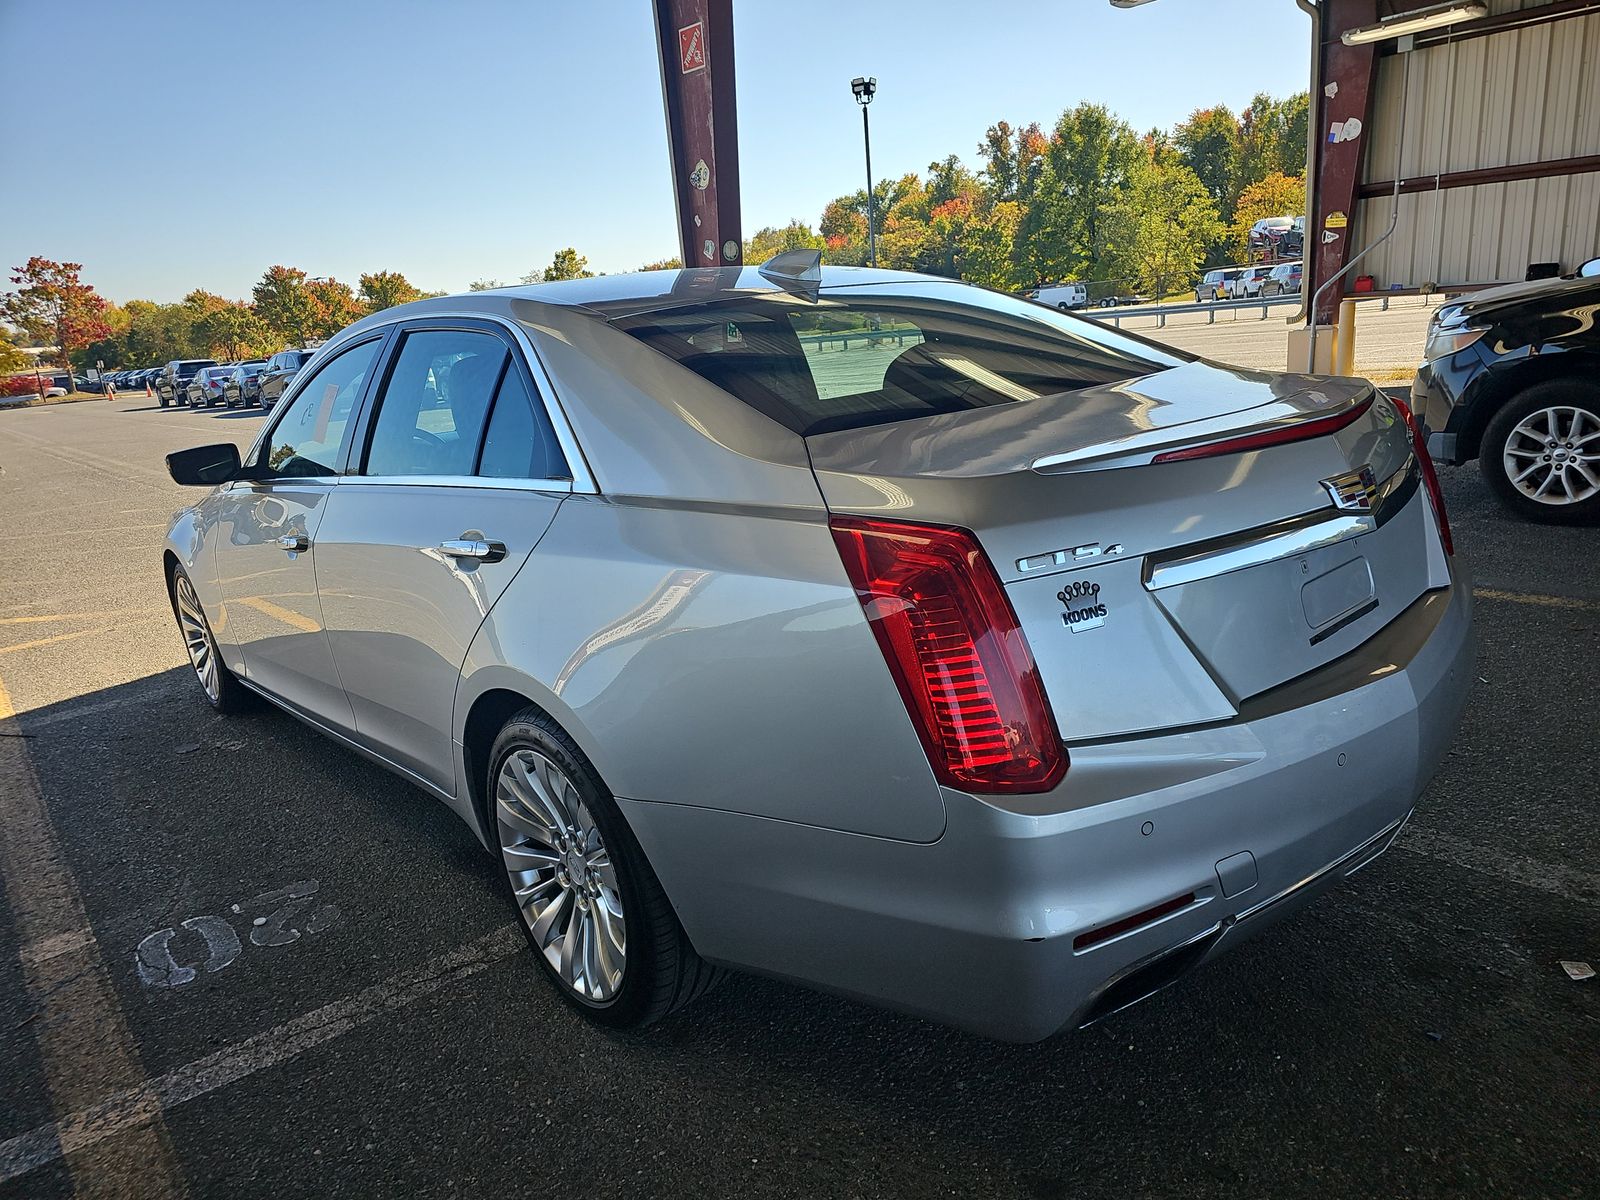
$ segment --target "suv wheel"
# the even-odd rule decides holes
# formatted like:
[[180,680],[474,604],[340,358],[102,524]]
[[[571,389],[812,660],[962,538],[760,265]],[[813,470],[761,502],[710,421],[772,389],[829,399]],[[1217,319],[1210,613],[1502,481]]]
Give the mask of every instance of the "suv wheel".
[[536,957],[565,1000],[593,1021],[614,1028],[641,1028],[701,995],[721,974],[697,957],[649,865],[610,794],[582,752],[548,715],[533,706],[518,713],[502,728],[491,753],[488,781],[496,839],[511,896]]
[[1485,430],[1479,456],[1480,467],[1490,487],[1510,510],[1529,519],[1551,523],[1588,523],[1600,518],[1600,389],[1572,380],[1552,380],[1526,389],[1494,415]]

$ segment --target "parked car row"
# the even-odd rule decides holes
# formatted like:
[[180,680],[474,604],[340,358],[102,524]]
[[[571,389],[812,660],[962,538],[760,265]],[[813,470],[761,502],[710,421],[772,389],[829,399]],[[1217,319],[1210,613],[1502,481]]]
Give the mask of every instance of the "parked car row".
[[163,409],[170,406],[197,408],[221,404],[227,408],[244,407],[256,404],[269,411],[280,397],[288,383],[311,356],[311,349],[292,349],[279,352],[267,358],[221,364],[211,359],[172,360],[158,371],[151,382],[158,402]]
[[1208,270],[1195,289],[1196,304],[1224,300],[1239,300],[1299,292],[1302,285],[1303,263],[1296,261],[1240,267],[1221,267]]
[[1285,215],[1263,218],[1254,223],[1248,235],[1248,248],[1253,256],[1257,254],[1277,260],[1293,256],[1303,255],[1304,217]]

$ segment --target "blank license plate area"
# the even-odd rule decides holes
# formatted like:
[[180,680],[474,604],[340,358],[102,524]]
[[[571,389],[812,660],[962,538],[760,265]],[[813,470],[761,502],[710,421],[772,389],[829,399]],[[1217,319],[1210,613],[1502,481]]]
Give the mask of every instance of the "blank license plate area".
[[1301,590],[1302,604],[1306,620],[1314,631],[1329,625],[1371,603],[1375,597],[1374,580],[1366,557],[1357,557],[1307,582]]

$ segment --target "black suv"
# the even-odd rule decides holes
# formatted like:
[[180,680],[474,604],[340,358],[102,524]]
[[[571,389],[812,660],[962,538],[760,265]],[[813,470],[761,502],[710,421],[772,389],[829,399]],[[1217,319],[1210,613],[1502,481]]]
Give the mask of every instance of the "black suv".
[[257,399],[263,410],[270,411],[303,365],[312,357],[313,350],[283,350],[271,356],[260,375],[255,391]]
[[200,369],[217,364],[213,359],[195,360],[174,360],[167,363],[154,380],[154,388],[160,405],[163,409],[170,404],[181,407],[187,406],[187,386]]
[[1436,460],[1458,464],[1476,458],[1489,486],[1509,509],[1529,518],[1549,522],[1587,522],[1600,518],[1600,333],[1594,316],[1600,308],[1600,260],[1587,261],[1575,275],[1487,289],[1441,306],[1430,320],[1423,362],[1412,385],[1412,407],[1430,432],[1428,446]]

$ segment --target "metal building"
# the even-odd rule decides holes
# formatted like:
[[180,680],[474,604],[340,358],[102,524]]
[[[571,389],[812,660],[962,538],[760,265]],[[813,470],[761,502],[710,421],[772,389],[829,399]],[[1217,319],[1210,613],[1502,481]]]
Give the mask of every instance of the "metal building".
[[[1408,53],[1403,41],[1387,40],[1367,48],[1341,45],[1341,31],[1424,7],[1414,0],[1324,0],[1318,136],[1322,143],[1319,201],[1306,238],[1319,246],[1316,277],[1325,280],[1390,227],[1399,177],[1398,218],[1393,236],[1361,260],[1351,275],[1372,275],[1376,288],[1471,285],[1524,279],[1535,264],[1555,264],[1563,272],[1600,253],[1600,0],[1487,0],[1487,14],[1415,36]],[[1350,116],[1360,116],[1363,128],[1347,148],[1339,134]],[[1335,159],[1349,150],[1343,176]]]

